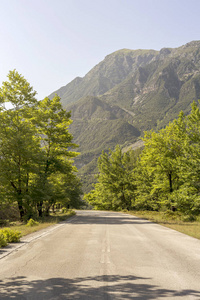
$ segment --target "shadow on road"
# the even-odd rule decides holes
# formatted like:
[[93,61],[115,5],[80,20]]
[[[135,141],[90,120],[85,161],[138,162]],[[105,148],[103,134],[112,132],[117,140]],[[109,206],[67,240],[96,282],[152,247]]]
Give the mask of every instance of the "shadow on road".
[[184,290],[178,291],[165,289],[161,289],[157,286],[149,284],[142,284],[141,281],[147,279],[147,278],[132,276],[105,275],[105,276],[88,277],[71,279],[61,278],[54,278],[43,280],[42,279],[29,281],[26,277],[17,277],[11,278],[6,281],[0,281],[0,300],[9,299],[16,299],[20,300],[27,299],[35,300],[78,299],[92,300],[99,299],[130,299],[147,300],[165,298],[174,299],[178,296],[180,300],[184,297],[194,296],[194,299],[199,299],[200,295],[200,291],[190,290]]
[[150,223],[154,224],[155,223],[144,219],[137,218],[133,216],[128,217],[128,216],[125,215],[123,216],[119,214],[116,214],[116,216],[106,215],[92,214],[94,215],[79,215],[78,218],[74,219],[72,223],[71,221],[71,224],[106,224],[115,225],[124,224],[150,224]]

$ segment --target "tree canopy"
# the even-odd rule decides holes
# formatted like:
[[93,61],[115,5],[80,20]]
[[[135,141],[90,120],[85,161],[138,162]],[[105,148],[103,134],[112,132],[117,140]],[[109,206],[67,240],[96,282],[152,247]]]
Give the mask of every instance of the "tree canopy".
[[186,115],[180,112],[179,117],[169,124],[164,128],[157,131],[151,131],[145,132],[143,138],[144,146],[138,156],[133,150],[124,154],[118,145],[115,150],[108,153],[103,152],[99,159],[98,166],[99,172],[98,181],[93,190],[85,196],[85,199],[96,208],[117,210],[124,209],[172,210],[176,210],[193,217],[200,213],[200,113],[199,105],[195,101],[192,105],[190,114]]
[[[78,147],[72,141],[73,137],[69,132],[68,128],[71,122],[70,113],[65,111],[62,107],[60,99],[57,95],[52,99],[46,98],[41,101],[37,101],[35,97],[36,93],[24,77],[15,70],[8,73],[8,81],[2,83],[0,90],[0,174],[1,183],[0,187],[1,197],[1,202],[12,203],[17,202],[21,219],[38,213],[40,217],[44,212],[48,213],[51,205],[56,203],[58,199],[63,205],[70,206],[70,204],[80,205],[80,183],[75,174],[76,169],[73,163],[73,158],[78,154],[71,149]],[[12,105],[11,109],[6,109],[6,101]],[[68,191],[76,189],[73,193]],[[74,202],[74,194],[77,201]]]

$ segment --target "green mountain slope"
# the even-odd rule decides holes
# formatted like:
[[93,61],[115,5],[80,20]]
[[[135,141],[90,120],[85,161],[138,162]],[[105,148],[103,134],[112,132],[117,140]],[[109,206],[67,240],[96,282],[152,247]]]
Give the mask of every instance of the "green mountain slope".
[[60,96],[64,107],[72,112],[73,124],[69,127],[74,137],[74,141],[80,145],[79,151],[82,154],[75,160],[82,176],[91,176],[95,171],[97,158],[103,149],[114,148],[115,144],[119,144],[126,148],[138,140],[139,136],[146,130],[154,129],[163,127],[176,117],[181,110],[188,114],[192,100],[197,101],[200,97],[200,41],[195,41],[174,49],[164,48],[159,51],[151,50],[131,50],[125,49],[117,51],[109,55],[82,78],[78,77],[68,84],[50,95],[51,98],[56,93]]
[[79,144],[80,146],[78,150],[81,154],[76,159],[76,165],[78,168],[81,175],[86,176],[86,182],[90,181],[90,175],[96,172],[97,159],[103,150],[108,150],[108,148],[114,148],[116,144],[129,145],[136,142],[137,139],[140,135],[140,131],[131,124],[132,116],[118,106],[111,106],[97,98],[89,96],[80,100],[74,104],[68,105],[67,110],[72,110],[72,116],[73,122],[70,126],[70,131],[74,137],[74,142]]

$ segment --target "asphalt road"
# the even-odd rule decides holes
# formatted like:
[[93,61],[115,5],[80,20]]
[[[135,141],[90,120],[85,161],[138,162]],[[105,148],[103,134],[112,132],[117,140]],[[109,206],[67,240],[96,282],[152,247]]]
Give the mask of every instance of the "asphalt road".
[[31,300],[84,299],[166,299],[200,299],[200,241],[156,224],[125,214],[111,212],[79,211],[76,216],[66,222],[36,234],[27,237],[19,244],[17,249],[13,248],[4,250],[0,249],[0,299],[27,299]]

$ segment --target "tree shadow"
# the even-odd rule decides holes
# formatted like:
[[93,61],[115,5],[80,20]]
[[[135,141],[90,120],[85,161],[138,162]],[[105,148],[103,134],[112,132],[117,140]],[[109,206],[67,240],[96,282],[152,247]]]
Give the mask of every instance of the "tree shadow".
[[98,215],[93,214],[95,215],[78,215],[78,218],[74,219],[72,223],[71,221],[71,224],[101,224],[99,225],[106,224],[110,225],[135,224],[155,224],[155,222],[152,222],[141,218],[135,217],[134,216],[130,217],[120,215],[116,215],[116,217],[108,215]]
[[16,243],[8,244],[7,246],[0,248],[0,256],[4,254],[13,249],[15,245],[18,245],[22,243],[23,242],[20,242]]
[[160,288],[154,285],[142,283],[142,281],[151,278],[145,278],[133,276],[105,275],[93,277],[92,276],[72,279],[68,278],[56,278],[32,280],[31,281],[27,278],[23,276],[10,278],[5,281],[0,281],[0,300],[10,299],[21,300],[25,299],[30,300],[44,300],[83,299],[87,300],[104,299],[127,299],[150,300],[164,298],[174,299],[177,297],[182,298],[192,296],[196,299],[199,299],[200,295],[200,291],[192,290],[182,290],[180,291]]

